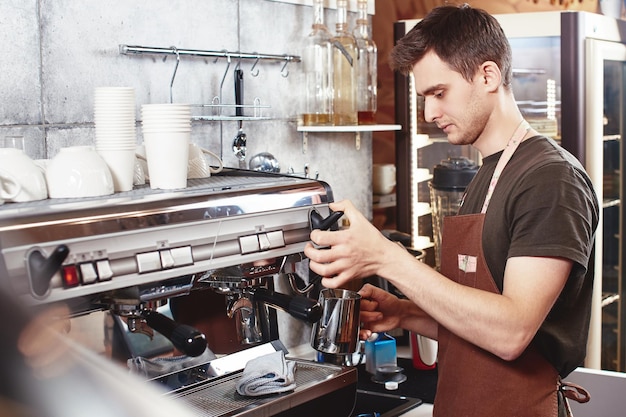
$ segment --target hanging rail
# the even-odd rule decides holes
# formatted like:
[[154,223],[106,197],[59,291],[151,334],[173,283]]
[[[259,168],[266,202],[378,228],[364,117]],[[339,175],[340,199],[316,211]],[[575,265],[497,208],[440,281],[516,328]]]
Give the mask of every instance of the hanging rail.
[[253,53],[233,52],[225,50],[219,51],[182,49],[175,46],[167,47],[153,47],[119,44],[119,52],[126,55],[137,54],[168,55],[176,55],[176,62],[169,86],[170,94],[170,102],[174,102],[173,97],[173,86],[180,60],[181,55],[200,57],[214,57],[216,62],[218,58],[224,58],[228,61],[220,85],[220,94],[214,98],[212,104],[207,104],[191,105],[195,107],[210,107],[219,112],[210,116],[194,116],[194,120],[237,120],[248,119],[257,120],[265,118],[260,113],[260,108],[269,108],[269,106],[260,104],[260,98],[255,98],[253,105],[239,105],[239,107],[250,107],[254,109],[254,116],[239,116],[231,117],[222,115],[221,110],[225,107],[235,107],[235,105],[222,104],[222,88],[229,69],[233,60],[238,60],[237,67],[239,69],[240,61],[250,59],[255,60],[250,70],[251,74],[255,77],[259,75],[259,71],[256,67],[260,60],[284,61],[281,70],[281,76],[288,77],[289,73],[286,67],[291,62],[301,62],[301,57],[287,54],[279,55]]
[[119,53],[128,55],[133,54],[156,54],[175,55],[179,56],[183,55],[203,57],[228,58],[233,59],[271,60],[275,61],[296,62],[301,62],[300,56],[286,54],[282,55],[251,53],[224,51],[198,50],[191,49],[171,48],[138,46],[119,44]]

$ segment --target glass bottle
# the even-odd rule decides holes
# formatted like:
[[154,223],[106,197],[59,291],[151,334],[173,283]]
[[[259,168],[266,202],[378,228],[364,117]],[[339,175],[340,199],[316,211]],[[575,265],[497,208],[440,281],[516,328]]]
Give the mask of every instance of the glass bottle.
[[307,38],[303,54],[303,67],[306,88],[305,95],[304,111],[302,115],[302,121],[305,126],[333,125],[332,115],[333,111],[332,105],[333,99],[332,76],[332,35],[324,23],[324,0],[314,0],[314,20],[311,32]]
[[357,81],[356,86],[358,119],[358,124],[374,124],[377,105],[377,47],[372,38],[372,34],[367,12],[368,0],[357,0],[358,12],[355,28],[353,32],[356,42],[357,47],[356,74]]
[[356,41],[353,35],[348,31],[347,16],[347,0],[337,0],[337,12],[336,33],[332,40],[333,46],[333,120],[335,125],[356,125],[358,121],[357,117],[356,96],[356,60],[357,54]]

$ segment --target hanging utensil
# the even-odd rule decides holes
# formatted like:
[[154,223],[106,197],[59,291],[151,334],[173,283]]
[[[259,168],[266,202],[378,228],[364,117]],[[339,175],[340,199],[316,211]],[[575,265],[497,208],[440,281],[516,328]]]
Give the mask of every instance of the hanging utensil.
[[[246,157],[247,135],[243,132],[242,125],[242,119],[240,118],[239,121],[239,129],[233,141],[232,149],[234,154],[239,160],[239,168],[246,169],[245,159]],[[243,71],[238,66],[234,73],[235,105],[236,103],[235,113],[238,118],[243,116],[243,110],[242,106],[243,102]]]

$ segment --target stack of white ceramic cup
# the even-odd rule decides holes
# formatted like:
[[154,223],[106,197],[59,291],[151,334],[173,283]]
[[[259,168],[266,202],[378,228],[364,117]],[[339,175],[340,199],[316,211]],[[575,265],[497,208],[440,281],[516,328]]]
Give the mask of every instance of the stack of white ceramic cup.
[[135,90],[131,87],[97,87],[95,91],[94,114],[96,139],[95,144],[96,150],[108,165],[113,181],[115,191],[131,191],[133,186],[135,159],[135,148],[137,143],[136,124],[135,114],[136,110],[135,99]]
[[145,104],[141,106],[142,122],[142,129],[149,175],[150,188],[155,189],[178,189],[187,187],[187,180],[189,149],[191,129],[191,109],[189,104],[179,104],[170,103],[166,104]]

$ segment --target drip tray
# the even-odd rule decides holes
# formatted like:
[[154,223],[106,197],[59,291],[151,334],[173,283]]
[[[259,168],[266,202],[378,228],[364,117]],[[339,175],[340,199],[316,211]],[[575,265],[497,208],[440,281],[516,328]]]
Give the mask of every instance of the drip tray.
[[355,404],[357,381],[357,369],[348,368],[302,360],[296,360],[296,389],[292,392],[261,397],[247,397],[239,395],[236,391],[236,385],[243,371],[230,374],[184,388],[169,394],[186,402],[195,411],[197,416],[208,417],[231,416],[303,416],[315,408],[326,415],[341,416],[349,416]]

